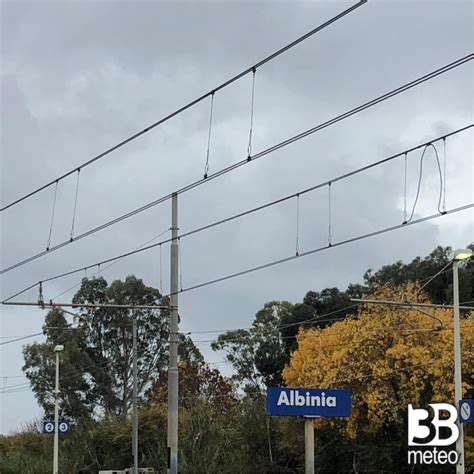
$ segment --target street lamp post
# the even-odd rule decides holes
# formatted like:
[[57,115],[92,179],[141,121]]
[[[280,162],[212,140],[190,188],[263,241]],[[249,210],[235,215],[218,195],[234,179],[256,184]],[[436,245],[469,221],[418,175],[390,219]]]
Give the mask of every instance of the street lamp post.
[[470,249],[463,249],[454,252],[453,261],[453,294],[454,316],[454,365],[455,401],[455,405],[458,411],[457,425],[459,430],[459,436],[456,442],[456,450],[459,456],[456,468],[456,474],[464,474],[464,448],[463,425],[460,421],[459,414],[459,406],[462,399],[462,378],[461,355],[460,323],[459,298],[459,286],[458,271],[459,261],[469,259],[473,253]]
[[55,398],[54,426],[54,441],[53,464],[53,474],[59,474],[58,459],[58,453],[59,415],[59,357],[60,353],[64,351],[64,345],[57,345],[53,348],[56,355],[56,363],[55,384],[55,388],[54,392]]

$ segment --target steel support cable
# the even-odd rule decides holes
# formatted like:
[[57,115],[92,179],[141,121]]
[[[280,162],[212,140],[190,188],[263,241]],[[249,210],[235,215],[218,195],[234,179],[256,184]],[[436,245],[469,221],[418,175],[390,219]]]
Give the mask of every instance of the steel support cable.
[[49,233],[47,242],[46,251],[47,252],[49,251],[51,243],[52,233],[54,222],[55,213],[57,198],[58,185],[58,181],[56,181],[55,184],[54,195],[52,208],[52,212],[51,216]]
[[[97,271],[92,275],[92,279],[97,276],[100,278],[104,271],[117,263],[119,263],[120,259],[115,259],[111,264],[106,266],[101,269],[101,262],[97,263]],[[170,229],[168,229],[150,239],[137,247],[135,250],[141,249],[166,233],[170,231]],[[75,288],[80,286],[82,282],[80,282],[65,290],[53,297],[53,300],[55,300],[59,297],[67,293]],[[161,273],[162,275],[161,254],[161,244],[160,246],[160,293],[162,293],[162,280]],[[92,268],[91,266],[87,268]]]
[[[189,287],[180,289],[177,293],[185,292],[197,289],[241,276],[261,270],[299,258],[311,255],[322,251],[382,234],[447,215],[463,211],[474,207],[474,203],[470,203],[465,205],[445,211],[446,213],[427,216],[405,223],[395,225],[364,234],[348,239],[310,250],[297,255],[293,255],[277,260],[234,273]],[[42,283],[50,281],[70,275],[85,270],[83,268],[74,270],[42,280]],[[9,297],[1,302],[2,304],[7,302],[19,295],[38,285],[38,282]],[[176,293],[170,293],[162,296],[168,297]],[[124,258],[122,256],[114,258]],[[137,253],[136,251],[129,254]],[[97,264],[91,265],[96,266]]]
[[[435,214],[414,220],[413,220],[406,224],[399,224],[341,241],[317,248],[301,253],[298,255],[293,255],[277,260],[260,265],[241,271],[226,275],[222,277],[211,280],[182,289],[180,292],[185,292],[190,291],[218,283],[241,276],[268,268],[300,258],[308,256],[332,248],[344,245],[389,232],[403,228],[412,225],[427,221],[444,216],[444,215],[456,213],[467,209],[474,208],[474,203],[470,203],[459,207],[448,210],[445,214]],[[171,296],[171,293],[164,296],[167,297]]]
[[[106,365],[111,362],[107,360],[105,361],[88,365],[88,366],[62,373],[61,380],[65,380],[69,379],[74,378],[79,375],[82,375],[86,373],[86,371],[89,372],[93,369]],[[17,384],[4,387],[4,389],[10,389],[17,388],[21,386],[25,387],[32,384],[29,382],[24,382],[26,383]]]
[[80,175],[80,169],[78,169],[77,172],[77,176],[76,187],[74,204],[72,221],[70,235],[70,241],[73,241],[74,239],[75,222],[76,216],[77,205],[79,189]]
[[[400,332],[407,332],[407,335],[413,335],[420,331],[432,332],[435,333],[446,330],[452,330],[452,327],[444,327],[438,330],[434,330],[429,328],[422,328],[413,330],[407,329],[400,329]],[[320,348],[323,349],[331,347],[338,347],[343,346],[356,345],[357,341],[345,341],[347,342],[336,344],[326,344]],[[194,333],[186,333],[186,335],[202,333],[219,332],[225,332],[239,330],[251,329],[251,327],[248,328],[226,329],[215,331],[198,331]],[[85,370],[106,364],[104,363],[94,364],[82,369],[74,370],[64,374],[65,375],[69,375],[81,372]],[[320,319],[321,317],[340,312],[348,308],[344,308],[321,316],[317,322],[344,320],[347,318],[327,319]],[[385,327],[371,328],[371,331],[376,330],[385,331],[400,328],[399,326],[395,326],[391,327]],[[29,385],[29,382],[2,387],[5,389],[13,389],[22,386]],[[227,339],[226,342],[232,342],[244,339],[249,336],[241,336],[230,339]],[[215,342],[215,339],[209,340],[194,341],[195,344],[202,344]],[[264,331],[265,333],[276,332],[287,326],[282,326],[271,330]],[[315,335],[306,335],[305,338],[321,338],[320,334]],[[282,336],[283,339],[298,338],[298,334],[293,336]],[[45,333],[37,333],[23,337],[26,338],[33,337],[37,335],[42,335]],[[473,327],[474,325],[470,324],[464,324],[461,328]],[[352,330],[343,330],[338,333],[352,333]],[[289,326],[303,324],[304,322],[290,324]],[[16,342],[16,340],[6,342]],[[12,377],[2,377],[5,378],[14,378]],[[300,351],[304,349],[297,349]],[[357,306],[357,304],[351,306]]]
[[[367,374],[350,378],[331,381],[326,384],[329,386],[344,383],[348,383],[357,380],[374,378],[377,379],[382,379],[397,373],[434,365],[435,365],[443,361],[440,357],[427,363],[422,363],[394,369],[390,369],[382,374]],[[216,395],[212,397],[213,399],[222,398],[226,398],[243,399],[239,395],[228,394],[224,395]],[[201,399],[203,395],[193,395],[191,396],[183,396],[179,397],[180,400],[189,399]],[[4,394],[30,391],[29,387],[28,389],[21,389],[4,392]],[[245,398],[259,396],[263,394],[257,393],[245,394]],[[165,403],[168,399],[161,399],[156,401]]]
[[[414,335],[418,332],[422,331],[435,333],[447,330],[452,330],[452,327],[444,327],[438,330],[434,330],[431,328],[421,328],[413,330],[400,328],[400,326],[370,328],[370,331],[377,331],[406,332],[406,335]],[[84,370],[91,369],[104,365],[106,362],[90,365],[81,369],[76,369],[66,373],[63,375],[70,375],[80,373]],[[352,340],[336,344],[326,344],[320,348],[322,349],[333,347],[356,345],[357,341]],[[228,339],[224,342],[234,342],[245,339],[250,336],[246,335],[242,335]],[[216,341],[214,338],[207,340],[198,340],[193,342],[198,345],[209,344]],[[1,388],[6,389],[11,389],[30,384],[27,382],[7,386]],[[347,318],[339,318],[335,319],[320,319],[316,322],[329,322],[347,320]],[[312,339],[321,337],[320,333],[312,335],[305,335],[304,338]],[[339,330],[337,334],[353,334],[353,330]],[[31,334],[23,337],[22,339],[30,338],[39,335],[45,335],[42,331],[41,333]],[[289,336],[281,336],[282,339],[295,339],[299,337],[298,335],[293,335]],[[238,328],[236,329],[219,330],[218,332],[228,332],[234,330],[243,330],[251,328]],[[282,327],[264,331],[266,334],[279,331]],[[474,324],[464,324],[462,328],[474,327]],[[199,331],[195,333],[207,333],[216,331]],[[327,314],[328,315],[336,312],[340,312],[343,310],[338,310]],[[302,322],[291,324],[292,325],[302,325]],[[7,343],[19,341],[19,338],[14,341],[8,341]],[[12,377],[0,377],[1,378],[14,378]],[[186,333],[187,336],[193,333]],[[297,349],[301,351],[303,349]]]
[[[363,329],[369,333],[388,332],[395,334],[400,333],[400,335],[408,336],[415,335],[420,332],[439,333],[439,332],[448,330],[452,331],[453,327],[444,327],[437,329],[424,327],[413,329],[409,327],[397,326],[380,327]],[[332,344],[326,344],[320,348],[323,348],[344,346],[353,345],[363,341],[350,340],[342,343]],[[251,334],[237,336],[221,341],[226,343],[231,342],[236,342],[250,338]],[[338,330],[338,335],[358,335],[361,329],[357,329],[354,333],[354,329]],[[208,345],[214,342],[217,342],[216,339],[208,339],[204,340],[193,340],[193,344]],[[319,334],[304,334],[304,339],[314,339],[324,337]],[[294,334],[296,335],[278,336],[282,339],[296,339],[301,336],[298,334]],[[327,321],[332,322],[337,322],[347,320],[349,318],[338,318],[337,320],[333,319]],[[310,330],[320,330],[321,328],[314,327],[312,328],[303,328],[305,331]],[[463,325],[462,328],[467,328],[474,327],[474,324]],[[262,333],[270,334],[270,331],[266,331]]]
[[143,135],[204,100],[212,95],[228,86],[289,50],[345,16],[367,2],[367,0],[360,0],[358,3],[350,7],[282,48],[250,67],[192,101],[129,137],[71,170],[58,177],[52,181],[36,189],[1,208],[1,212],[15,205],[49,187],[55,183],[90,165]]
[[253,69],[252,74],[252,80],[251,101],[250,120],[249,135],[247,151],[247,160],[251,160],[252,154],[252,138],[253,132],[254,110],[254,103],[255,85],[256,73],[256,69]]
[[[313,191],[333,183],[347,178],[405,155],[410,152],[426,146],[426,142],[407,150],[341,175],[324,182],[295,193],[251,209],[214,222],[179,235],[180,240],[181,239],[223,224],[250,214],[284,202],[288,200]],[[109,263],[162,245],[171,242],[172,238],[169,238],[151,245],[141,246],[136,249],[111,258],[69,271],[41,281],[46,282],[67,276]],[[41,282],[36,282],[23,290],[2,301],[6,302],[38,285]],[[448,133],[448,137],[474,127],[474,125],[470,125]],[[427,143],[431,143],[441,140],[446,136],[440,136]]]
[[[440,75],[469,61],[474,59],[474,53],[473,53],[406,84],[402,86],[331,119],[275,145],[252,156],[250,160],[248,158],[220,170],[208,176],[206,179],[202,178],[158,199],[83,233],[75,237],[73,241],[81,239],[100,231],[168,200],[175,194],[181,194],[191,190],[203,184],[228,173],[248,163],[265,156],[275,151],[345,119],[407,90]],[[73,242],[67,240],[51,248],[47,251],[40,252],[34,255],[12,265],[4,269],[0,270],[0,275],[33,261],[47,254],[57,250]],[[464,128],[466,129],[472,127],[472,124]],[[449,134],[444,137],[451,136]],[[428,141],[425,146],[430,143]]]

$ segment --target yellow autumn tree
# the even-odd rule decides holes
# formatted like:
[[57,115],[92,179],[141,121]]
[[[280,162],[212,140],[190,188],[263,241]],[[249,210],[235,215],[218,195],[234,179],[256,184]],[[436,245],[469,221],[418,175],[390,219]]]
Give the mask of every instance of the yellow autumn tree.
[[[406,426],[406,415],[408,403],[418,407],[431,403],[454,401],[453,324],[453,309],[424,308],[433,318],[416,309],[403,309],[397,306],[368,304],[360,306],[357,314],[337,322],[323,329],[301,330],[297,336],[298,348],[292,354],[289,366],[284,369],[283,376],[288,387],[349,388],[352,392],[352,416],[343,423],[343,430],[349,438],[354,439],[361,434],[369,436],[389,430],[396,426]],[[474,394],[474,312],[470,311],[461,322],[463,394],[465,398],[472,398]],[[426,297],[419,293],[415,284],[411,283],[404,288],[392,289],[388,286],[377,288],[373,299],[399,301],[406,297],[409,301],[428,302]],[[320,419],[319,424],[332,423],[327,419]],[[468,445],[472,446],[472,440],[466,439],[466,455]]]

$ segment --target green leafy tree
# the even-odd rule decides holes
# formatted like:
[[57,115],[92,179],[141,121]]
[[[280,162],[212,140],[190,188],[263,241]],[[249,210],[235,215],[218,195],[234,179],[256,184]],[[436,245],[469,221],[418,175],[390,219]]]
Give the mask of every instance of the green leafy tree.
[[62,414],[79,417],[86,416],[93,411],[95,402],[94,385],[90,379],[90,369],[94,367],[94,362],[87,352],[83,352],[81,340],[82,330],[73,329],[67,322],[62,311],[53,308],[46,316],[43,331],[47,338],[47,343],[34,343],[26,346],[23,350],[25,363],[23,369],[30,382],[35,396],[47,415],[52,415],[54,408],[55,360],[55,354],[53,350],[56,345],[65,344],[68,349],[60,354],[61,396]]
[[350,301],[352,297],[361,297],[364,292],[364,288],[360,285],[350,285],[346,291],[341,291],[336,288],[326,288],[319,292],[313,291],[309,291],[305,296],[302,303],[295,304],[292,311],[283,315],[281,322],[281,333],[289,359],[289,355],[296,347],[296,336],[300,328],[321,327],[326,327],[334,321],[356,312],[356,305]]
[[[53,401],[54,367],[53,346],[62,343],[66,348],[61,355],[61,406],[64,415],[75,417],[97,414],[103,412],[124,415],[130,410],[132,402],[132,324],[135,317],[137,325],[138,396],[143,399],[145,393],[152,385],[161,370],[168,363],[168,309],[85,308],[79,309],[78,316],[74,318],[75,329],[68,325],[62,312],[56,309],[48,313],[44,330],[46,343],[29,345],[24,348],[24,369],[39,403],[48,414],[51,410]],[[104,278],[83,279],[80,289],[73,299],[75,304],[166,305],[167,301],[161,298],[158,290],[148,286],[134,276],[128,276],[125,281],[116,280],[109,286]],[[201,355],[190,339],[181,337],[181,353],[185,358],[195,361],[202,360]]]
[[[453,299],[452,274],[450,263],[453,250],[449,247],[438,246],[425,258],[417,257],[405,265],[402,261],[398,261],[393,264],[384,266],[374,273],[370,268],[364,275],[364,282],[370,288],[374,288],[388,284],[392,286],[399,286],[404,284],[408,281],[424,283],[446,266],[445,270],[425,287],[424,291],[435,304],[452,304]],[[460,302],[472,301],[474,297],[474,258],[460,265],[459,274],[459,280]],[[470,244],[468,247],[474,250],[474,244]]]
[[282,380],[281,373],[288,359],[286,351],[280,335],[280,328],[282,319],[293,310],[293,305],[285,301],[273,301],[265,304],[263,308],[256,313],[255,319],[250,328],[228,331],[220,335],[211,346],[214,351],[223,350],[227,353],[226,358],[233,366],[236,371],[235,379],[245,384],[249,384],[260,388],[267,385],[280,385]]

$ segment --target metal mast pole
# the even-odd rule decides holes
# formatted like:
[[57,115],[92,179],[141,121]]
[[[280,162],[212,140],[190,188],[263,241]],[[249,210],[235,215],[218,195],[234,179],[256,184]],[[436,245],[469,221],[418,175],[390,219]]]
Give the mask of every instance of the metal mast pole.
[[169,338],[169,357],[168,380],[168,429],[167,433],[168,441],[168,474],[177,474],[178,468],[178,368],[177,364],[178,360],[178,270],[179,266],[178,229],[178,198],[177,194],[172,194],[172,213],[170,263],[170,300],[171,308]]
[[305,418],[305,474],[314,474],[315,470],[314,447],[314,422],[313,418]]
[[[458,268],[459,262],[456,260],[453,261],[453,292],[454,314],[454,366],[455,400],[454,404],[459,412],[459,403],[462,398],[462,383],[461,360],[460,320],[459,303],[459,289]],[[459,431],[459,436],[456,442],[456,450],[459,456],[457,465],[456,466],[456,474],[464,474],[464,450],[463,427],[463,423],[461,423],[458,414],[457,424]]]
[[132,338],[133,340],[133,393],[132,398],[133,396],[132,404],[133,402],[132,415],[132,446],[133,462],[134,474],[138,474],[138,426],[137,403],[137,328],[136,313],[134,310],[133,313]]
[[54,423],[54,431],[53,466],[53,474],[58,474],[59,470],[58,463],[58,450],[59,418],[59,351],[56,351],[56,360],[55,383],[55,400]]

